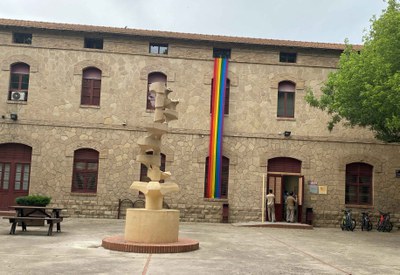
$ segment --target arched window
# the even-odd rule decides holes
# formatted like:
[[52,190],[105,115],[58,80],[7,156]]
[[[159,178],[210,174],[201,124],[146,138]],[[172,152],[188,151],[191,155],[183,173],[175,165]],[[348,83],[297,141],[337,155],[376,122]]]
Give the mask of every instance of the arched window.
[[[229,158],[222,156],[222,170],[221,179],[220,190],[221,198],[226,198],[228,197],[228,193],[229,173]],[[204,197],[207,197],[208,181],[208,169],[209,157],[206,158],[205,167],[205,176],[204,193]]]
[[79,149],[74,152],[73,176],[72,179],[72,192],[87,193],[96,193],[97,191],[98,168],[99,160],[99,152],[94,149]]
[[[229,114],[229,106],[230,88],[230,79],[226,79],[225,96],[224,113],[225,114]],[[214,79],[212,79],[211,82],[211,88],[210,105],[210,113],[212,112],[213,104],[212,98],[214,97],[212,95],[213,91],[213,87]]]
[[81,100],[81,105],[87,105],[98,106],[100,105],[101,83],[101,72],[99,69],[92,67],[83,70]]
[[294,116],[295,98],[295,84],[291,82],[287,81],[284,81],[279,83],[278,89],[278,93],[277,116],[280,117],[293,118]]
[[150,93],[149,91],[149,87],[151,83],[158,82],[162,82],[166,84],[167,82],[167,77],[165,74],[158,72],[153,72],[155,73],[150,73],[148,76],[148,83],[146,105],[146,109],[149,110],[154,110],[155,108],[155,95]]
[[346,177],[345,200],[345,204],[372,205],[372,184],[373,166],[365,163],[351,163],[346,165]]
[[10,100],[21,101],[27,101],[28,94],[29,82],[30,66],[24,63],[14,63],[16,64],[11,65],[10,72],[10,77],[9,94],[8,99]]

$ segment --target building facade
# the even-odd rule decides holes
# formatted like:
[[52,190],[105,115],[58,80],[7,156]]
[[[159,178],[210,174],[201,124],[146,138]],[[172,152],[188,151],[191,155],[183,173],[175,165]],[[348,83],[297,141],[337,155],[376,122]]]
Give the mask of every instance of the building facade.
[[[179,120],[169,123],[170,132],[162,139],[163,169],[172,173],[171,180],[179,184],[181,191],[166,197],[165,202],[172,208],[180,210],[182,221],[208,222],[241,222],[262,220],[264,189],[273,189],[277,199],[277,220],[285,220],[285,191],[296,193],[298,200],[297,222],[305,222],[312,207],[314,226],[338,226],[344,208],[352,208],[355,215],[367,210],[376,215],[379,210],[391,212],[393,221],[398,225],[400,214],[400,145],[379,142],[366,129],[337,126],[331,133],[327,129],[328,115],[306,104],[304,97],[308,88],[318,93],[329,73],[335,70],[344,45],[175,33],[0,19],[0,25],[0,186],[0,208],[5,209],[14,204],[15,197],[26,194],[44,194],[52,197],[52,204],[65,208],[65,216],[77,217],[117,218],[120,199],[141,199],[139,192],[128,188],[134,180],[145,180],[145,170],[135,158],[139,151],[136,141],[146,133],[145,126],[153,121],[154,100],[148,92],[148,83],[161,81],[174,91],[169,97],[181,100],[178,106]],[[208,198],[205,193],[210,134],[210,112],[214,57],[226,56],[229,60],[223,139],[223,181],[220,198]]]

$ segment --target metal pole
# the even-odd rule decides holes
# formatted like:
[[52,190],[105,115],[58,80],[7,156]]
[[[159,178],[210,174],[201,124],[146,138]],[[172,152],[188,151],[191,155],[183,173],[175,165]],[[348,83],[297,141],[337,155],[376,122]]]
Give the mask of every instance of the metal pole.
[[265,222],[265,174],[263,174],[262,187],[262,222]]

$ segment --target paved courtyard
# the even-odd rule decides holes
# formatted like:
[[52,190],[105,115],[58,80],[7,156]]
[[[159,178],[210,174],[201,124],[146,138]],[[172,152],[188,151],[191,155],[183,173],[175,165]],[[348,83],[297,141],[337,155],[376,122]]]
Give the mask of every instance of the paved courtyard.
[[229,224],[180,223],[180,236],[200,240],[200,249],[193,252],[174,254],[140,254],[119,252],[106,250],[101,247],[102,238],[109,236],[124,235],[124,220],[92,219],[80,219],[66,218],[62,224],[62,232],[46,236],[46,228],[28,227],[28,232],[22,232],[17,227],[17,235],[8,235],[10,227],[7,220],[0,220],[0,274],[143,274],[147,275],[172,274],[302,274],[400,274],[400,231],[396,230],[390,233],[383,233],[375,231],[363,232],[357,228],[354,232],[344,232],[339,229],[329,228],[316,228],[312,230],[257,227],[241,227]]

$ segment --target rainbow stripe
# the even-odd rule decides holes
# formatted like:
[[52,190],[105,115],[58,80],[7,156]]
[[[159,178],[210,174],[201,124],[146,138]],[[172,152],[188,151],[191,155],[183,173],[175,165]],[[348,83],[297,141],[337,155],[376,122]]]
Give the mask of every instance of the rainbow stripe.
[[228,58],[215,58],[214,63],[214,74],[212,92],[212,102],[210,134],[209,155],[207,182],[208,183],[207,188],[206,197],[211,198],[221,198],[221,184],[222,162],[222,149],[223,127],[224,117],[225,95],[228,66]]

